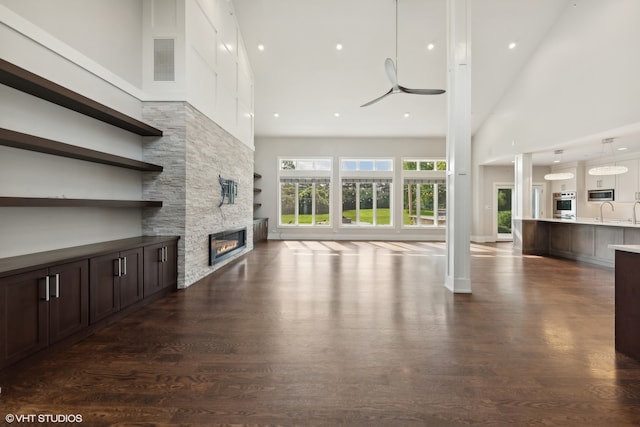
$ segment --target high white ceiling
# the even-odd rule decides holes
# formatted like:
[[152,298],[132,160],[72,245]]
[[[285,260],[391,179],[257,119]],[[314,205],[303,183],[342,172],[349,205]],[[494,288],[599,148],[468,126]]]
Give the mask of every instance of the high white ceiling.
[[[255,133],[256,137],[285,136],[307,137],[351,136],[443,137],[446,133],[446,95],[428,96],[401,94],[392,95],[372,106],[361,108],[360,105],[385,93],[390,87],[384,68],[385,57],[396,58],[396,0],[232,0],[255,78]],[[576,3],[568,0],[472,0],[472,133],[477,130],[564,9]],[[401,85],[412,88],[447,88],[446,43],[446,0],[398,0],[397,51],[398,80]],[[550,164],[553,159],[553,150],[534,156],[534,164]],[[573,159],[564,157],[564,161],[584,159],[587,153],[575,153]],[[594,140],[588,153],[597,154],[599,141]],[[573,146],[587,147],[585,143],[573,141]],[[517,43],[516,49],[508,49],[511,42]],[[427,47],[431,42],[435,46],[431,51]],[[335,49],[338,43],[342,44],[342,50]]]

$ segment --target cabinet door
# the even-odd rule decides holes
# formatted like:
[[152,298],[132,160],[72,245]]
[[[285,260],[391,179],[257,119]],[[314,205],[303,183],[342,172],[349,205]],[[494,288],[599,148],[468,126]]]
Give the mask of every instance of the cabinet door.
[[587,166],[585,173],[585,184],[587,190],[608,189],[615,189],[615,184],[616,184],[614,175],[591,175],[587,172],[594,166]]
[[48,273],[50,278],[49,325],[49,342],[53,343],[83,329],[88,326],[89,280],[89,266],[87,260],[76,262],[50,268]]
[[120,310],[120,291],[118,275],[118,266],[119,252],[98,257],[90,258],[90,323],[94,323],[115,313]]
[[625,166],[628,168],[628,172],[616,176],[616,181],[615,202],[635,202],[639,187],[638,178],[638,159],[633,160],[627,160],[616,162],[617,165]]
[[3,331],[0,335],[0,368],[23,358],[48,346],[48,305],[45,285],[46,269],[41,269],[0,279],[0,327]]
[[120,296],[120,309],[124,308],[142,299],[143,297],[143,252],[142,247],[119,253],[122,260],[122,273],[119,278]]
[[162,273],[162,284],[163,288],[167,288],[176,289],[177,285],[177,277],[178,273],[177,266],[177,254],[178,250],[177,246],[177,242],[171,242],[166,244],[166,254],[165,261],[162,265],[163,270]]
[[153,294],[159,291],[162,287],[161,275],[162,273],[162,261],[164,254],[164,244],[154,244],[156,245],[151,245],[144,248],[144,293],[145,297]]

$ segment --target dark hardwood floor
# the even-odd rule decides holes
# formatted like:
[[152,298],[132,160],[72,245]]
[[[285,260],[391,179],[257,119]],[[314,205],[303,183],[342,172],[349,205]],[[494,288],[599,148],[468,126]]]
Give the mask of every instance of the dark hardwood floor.
[[558,259],[512,255],[510,244],[472,245],[472,295],[452,294],[444,288],[444,244],[436,243],[328,242],[272,242],[259,244],[254,252],[188,288],[150,305],[81,342],[46,359],[22,364],[0,373],[0,414],[80,414],[84,425],[195,425],[408,426],[623,426],[640,424],[640,363],[614,352],[614,270]]

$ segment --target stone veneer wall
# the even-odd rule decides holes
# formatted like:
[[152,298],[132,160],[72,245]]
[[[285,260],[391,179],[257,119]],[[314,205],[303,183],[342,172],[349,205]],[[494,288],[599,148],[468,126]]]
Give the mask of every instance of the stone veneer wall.
[[[163,138],[148,138],[145,144],[144,160],[165,166],[161,174],[145,174],[143,185],[145,199],[164,200],[163,209],[145,209],[143,216],[143,233],[151,235],[180,235],[178,256],[179,266],[178,288],[185,288],[243,254],[242,253],[213,266],[209,266],[208,235],[231,228],[247,227],[247,251],[252,249],[253,217],[253,151],[187,102],[148,102],[143,109],[143,116],[145,120],[164,131]],[[218,182],[218,175],[238,182],[238,196],[234,204],[225,204],[218,208],[222,191]]]

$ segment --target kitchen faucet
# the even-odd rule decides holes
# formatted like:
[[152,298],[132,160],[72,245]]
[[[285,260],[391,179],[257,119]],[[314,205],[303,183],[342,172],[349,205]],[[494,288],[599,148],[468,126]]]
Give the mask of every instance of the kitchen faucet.
[[632,209],[633,211],[633,223],[634,225],[637,224],[636,207],[636,205],[640,204],[640,201],[635,201],[635,202]]
[[600,206],[600,222],[603,222],[603,207],[606,203],[607,204],[611,206],[612,213],[614,211],[614,207],[612,203],[609,201],[604,201],[606,202],[602,202],[602,203]]

